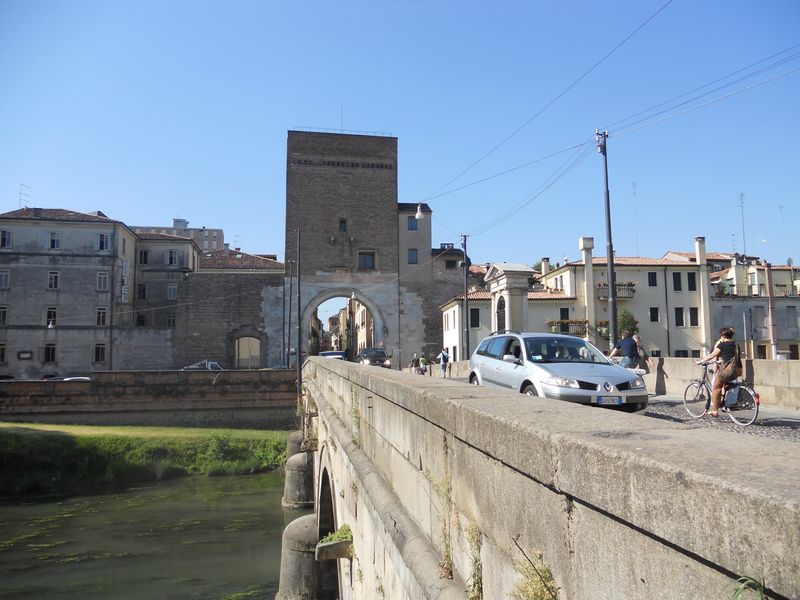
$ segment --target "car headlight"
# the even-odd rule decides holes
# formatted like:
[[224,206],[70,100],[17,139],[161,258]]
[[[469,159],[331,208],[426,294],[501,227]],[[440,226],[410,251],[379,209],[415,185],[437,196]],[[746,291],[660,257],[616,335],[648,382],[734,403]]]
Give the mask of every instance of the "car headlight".
[[391,366],[391,361],[390,359],[386,359],[384,362],[384,366],[389,367]]
[[362,359],[362,364],[365,365],[369,365],[370,363],[369,359],[364,359],[363,361]]
[[560,387],[579,388],[579,383],[574,379],[562,377],[554,376],[542,379],[542,383],[553,385]]
[[636,378],[630,381],[630,387],[633,389],[641,389],[645,388],[645,383],[641,377],[636,377]]

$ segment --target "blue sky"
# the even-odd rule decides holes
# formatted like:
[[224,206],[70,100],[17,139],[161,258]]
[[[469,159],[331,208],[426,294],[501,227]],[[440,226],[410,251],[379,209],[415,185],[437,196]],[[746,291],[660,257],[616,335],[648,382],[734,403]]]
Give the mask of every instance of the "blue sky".
[[[174,216],[188,219],[191,226],[222,227],[231,246],[283,256],[286,131],[297,127],[383,132],[399,137],[399,201],[428,202],[434,211],[434,246],[470,233],[469,250],[474,262],[507,261],[531,264],[543,256],[576,259],[579,236],[595,236],[596,254],[605,254],[602,157],[588,143],[596,128],[607,129],[614,244],[618,255],[660,256],[669,249],[691,250],[694,236],[705,235],[709,250],[749,252],[778,264],[800,259],[794,223],[800,223],[798,196],[800,108],[800,4],[794,0],[672,0],[609,2],[338,1],[331,2],[0,0],[0,212],[20,207],[20,183],[26,184],[24,205],[101,211],[130,225],[170,225]],[[623,120],[657,105],[666,113],[637,125]],[[744,230],[739,195],[744,194]],[[715,85],[675,98],[717,80]]]

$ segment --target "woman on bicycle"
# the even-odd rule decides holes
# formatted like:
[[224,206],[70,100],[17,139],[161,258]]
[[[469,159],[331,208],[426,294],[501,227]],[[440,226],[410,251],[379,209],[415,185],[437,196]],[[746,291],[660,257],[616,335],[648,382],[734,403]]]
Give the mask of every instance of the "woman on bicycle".
[[[723,364],[735,358],[738,352],[736,343],[733,339],[735,331],[730,327],[723,327],[720,331],[720,337],[717,341],[712,351],[705,357],[696,362],[700,364],[713,360],[720,360]],[[711,405],[708,415],[717,417],[724,383],[719,375],[719,368],[712,382]],[[741,376],[742,370],[741,366],[738,366],[736,376]]]

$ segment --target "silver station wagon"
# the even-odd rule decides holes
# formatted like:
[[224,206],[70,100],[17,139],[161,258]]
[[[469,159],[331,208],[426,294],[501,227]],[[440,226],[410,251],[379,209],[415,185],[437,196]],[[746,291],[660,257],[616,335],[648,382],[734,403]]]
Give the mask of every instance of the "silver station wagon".
[[492,334],[481,342],[471,358],[469,380],[471,384],[509,388],[525,394],[590,405],[614,406],[633,411],[643,410],[647,406],[648,396],[644,380],[633,371],[612,363],[595,346],[577,337],[557,334],[504,332]]

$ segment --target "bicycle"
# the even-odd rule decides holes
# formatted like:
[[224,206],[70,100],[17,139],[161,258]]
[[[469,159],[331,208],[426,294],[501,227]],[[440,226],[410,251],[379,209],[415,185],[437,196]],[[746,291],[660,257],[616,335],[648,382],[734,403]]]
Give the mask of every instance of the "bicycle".
[[[737,380],[723,385],[722,392],[723,401],[720,410],[728,415],[735,423],[745,426],[752,424],[757,418],[760,405],[760,396],[752,389],[752,385],[746,382]],[[708,376],[710,368],[708,363],[699,363],[702,370],[702,376],[688,384],[684,392],[683,402],[688,414],[694,418],[700,418],[707,414],[710,409],[711,399],[711,387]]]

